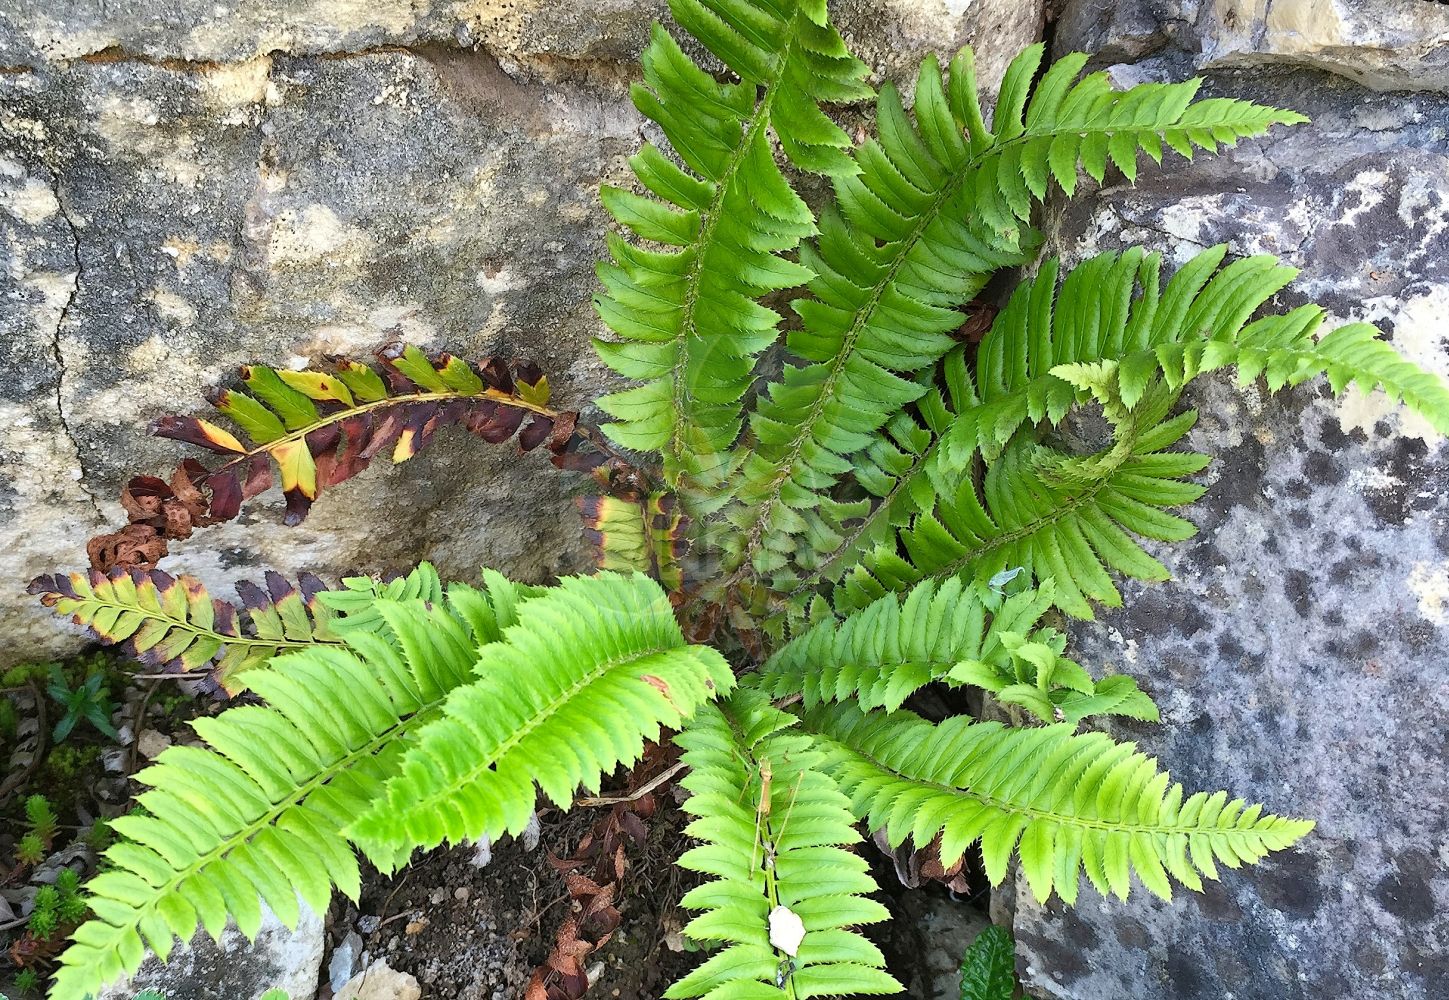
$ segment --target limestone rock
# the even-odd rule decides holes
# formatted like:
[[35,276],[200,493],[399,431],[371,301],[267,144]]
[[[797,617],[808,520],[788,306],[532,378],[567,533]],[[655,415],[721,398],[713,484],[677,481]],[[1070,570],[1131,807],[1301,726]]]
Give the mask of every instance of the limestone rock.
[[129,1000],[142,989],[151,989],[171,1000],[256,1000],[271,988],[281,988],[291,1000],[312,1000],[316,993],[325,941],[322,919],[302,905],[299,926],[290,932],[264,905],[262,924],[255,940],[249,943],[234,925],[228,925],[219,944],[200,930],[188,946],[178,946],[164,966],[151,954],[133,977],[105,988],[96,1000]]
[[419,982],[414,976],[394,970],[384,960],[373,964],[343,985],[335,994],[335,1000],[419,1000],[421,993]]
[[[254,0],[220,5],[209,0],[184,0],[163,4],[150,0],[120,5],[101,0],[76,0],[61,11],[44,0],[13,0],[0,10],[0,66],[38,67],[80,59],[143,58],[201,63],[243,63],[278,53],[297,56],[370,52],[386,48],[485,49],[503,61],[634,61],[646,43],[650,21],[668,19],[667,0],[447,0],[421,4],[413,0],[377,0],[363,5],[347,0]],[[995,79],[989,68],[1041,35],[1044,0],[848,0],[830,5],[838,24],[872,66],[892,73],[911,72],[925,50],[949,55],[962,44],[976,43],[989,58],[982,78]]]
[[1346,76],[1374,89],[1449,90],[1449,7],[1434,0],[1070,0],[1061,17],[1057,36],[1059,50],[1100,51],[1107,60],[1134,59],[1167,45],[1189,54],[1197,66],[1207,68],[1237,65],[1291,64],[1321,68]]
[[[1449,708],[1449,445],[1381,399],[1354,393],[1342,402],[1309,385],[1276,396],[1223,379],[1204,382],[1187,400],[1202,415],[1186,446],[1215,456],[1205,497],[1188,511],[1201,530],[1189,543],[1155,548],[1174,576],[1168,584],[1123,586],[1125,608],[1075,626],[1075,650],[1083,663],[1114,665],[1135,676],[1163,708],[1163,726],[1116,726],[1191,789],[1220,788],[1265,801],[1270,811],[1316,818],[1318,827],[1298,847],[1165,904],[1137,890],[1125,905],[1084,892],[1074,912],[1033,903],[1024,884],[1017,887],[1015,924],[1021,967],[1031,995],[1069,1000],[1294,1000],[1371,995],[1420,1000],[1449,996],[1449,857],[1449,753],[1441,720]],[[1054,248],[1071,259],[1137,242],[1166,251],[1169,264],[1219,241],[1236,254],[1275,253],[1304,271],[1282,305],[1316,298],[1338,319],[1378,322],[1398,348],[1430,370],[1449,375],[1449,149],[1443,144],[1449,101],[1432,95],[1373,95],[1320,73],[1214,76],[1210,89],[1302,110],[1315,124],[1242,145],[1229,155],[1144,172],[1135,187],[1115,182],[1054,218]]]

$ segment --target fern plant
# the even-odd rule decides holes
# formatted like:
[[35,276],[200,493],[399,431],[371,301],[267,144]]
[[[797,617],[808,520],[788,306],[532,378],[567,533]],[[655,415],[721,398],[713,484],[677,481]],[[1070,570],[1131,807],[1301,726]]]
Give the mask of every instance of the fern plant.
[[[1208,152],[1303,117],[1239,100],[1196,100],[1196,81],[1114,90],[1076,54],[1042,71],[1041,45],[1013,61],[987,122],[968,49],[942,69],[923,63],[910,107],[889,83],[875,97],[876,136],[853,144],[828,112],[871,96],[864,69],[829,23],[824,0],[670,0],[674,19],[718,61],[706,71],[663,26],[653,29],[634,99],[672,148],[645,147],[632,162],[639,189],[602,192],[620,227],[599,270],[600,358],[633,385],[598,401],[614,421],[597,430],[549,404],[541,373],[389,347],[378,369],[346,361],[333,373],[252,369],[216,405],[253,443],[210,421],[176,417],[157,428],[222,453],[216,469],[189,459],[169,481],[141,476],[126,487],[130,537],[91,546],[92,570],[37,579],[32,592],[103,639],[249,699],[194,725],[205,746],[172,746],[139,775],[142,811],[117,819],[106,871],[88,885],[92,914],[61,958],[51,996],[78,1000],[201,927],[256,932],[263,900],[285,920],[360,890],[359,855],[389,873],[421,849],[522,831],[542,794],[559,808],[666,739],[680,747],[691,846],[679,862],[705,878],[681,900],[708,956],[667,995],[716,998],[886,994],[900,989],[861,928],[885,918],[859,846],[862,830],[937,853],[946,865],[974,850],[994,885],[1016,864],[1035,896],[1073,902],[1083,887],[1124,898],[1135,884],[1163,898],[1290,846],[1313,827],[1220,792],[1187,791],[1133,745],[1083,725],[1111,715],[1156,722],[1158,711],[1134,678],[1098,672],[1069,658],[1061,619],[1122,602],[1114,578],[1167,579],[1145,543],[1186,539],[1206,457],[1175,449],[1196,418],[1177,403],[1189,380],[1227,366],[1276,390],[1325,374],[1330,388],[1380,388],[1449,432],[1449,390],[1359,323],[1322,334],[1323,310],[1265,311],[1294,274],[1271,259],[1204,251],[1163,283],[1158,253],[1102,254],[1066,272],[1050,259],[1016,289],[977,347],[952,336],[993,275],[1036,261],[1035,206],[1055,190],[1070,197],[1080,175],[1135,177],[1141,160]],[[333,591],[314,578],[240,587],[241,608],[154,568],[164,544],[236,512],[279,465],[293,514],[386,448],[403,460],[447,424],[549,450],[560,467],[588,473],[599,489],[580,503],[601,571],[538,588],[485,572],[481,586],[443,582],[427,564],[390,583],[359,576]],[[930,720],[911,710],[924,687],[972,690],[1002,706],[1011,724],[965,715]],[[1096,451],[1066,448],[1055,430],[1085,407],[1098,409],[1112,434]],[[807,197],[806,173],[826,179],[829,195]]]

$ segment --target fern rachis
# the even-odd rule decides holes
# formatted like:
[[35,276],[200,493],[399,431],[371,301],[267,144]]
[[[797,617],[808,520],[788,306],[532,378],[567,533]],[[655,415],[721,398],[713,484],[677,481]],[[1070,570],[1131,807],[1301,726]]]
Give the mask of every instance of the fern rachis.
[[[746,509],[731,519],[746,534],[737,561],[769,574],[786,562],[778,552],[822,492],[850,467],[843,459],[921,390],[900,378],[936,361],[952,344],[944,334],[960,322],[954,310],[973,296],[996,269],[1027,259],[1018,255],[1033,242],[1017,231],[1029,223],[1032,200],[1044,197],[1051,177],[1068,192],[1074,183],[1078,154],[1098,179],[1109,156],[1126,170],[1141,147],[1160,160],[1162,136],[1188,156],[1194,141],[1206,149],[1299,117],[1239,102],[1207,101],[1191,104],[1197,84],[1157,85],[1125,95],[1108,89],[1100,73],[1071,86],[1086,57],[1072,55],[1053,66],[1029,101],[1026,92],[1042,54],[1039,46],[1017,58],[1003,83],[992,134],[982,125],[969,53],[953,61],[949,88],[931,58],[924,64],[916,89],[917,125],[913,125],[889,86],[880,99],[881,142],[861,147],[859,174],[837,180],[838,200],[866,245],[827,233],[808,259],[821,278],[810,286],[817,297],[796,304],[806,328],[786,341],[811,366],[788,370],[775,395],[765,395],[753,420],[758,448],[746,463],[738,490]],[[985,188],[992,197],[975,199],[983,218],[972,219],[961,195]],[[896,214],[884,208],[893,191],[900,202],[916,191],[921,201]],[[837,397],[836,389],[854,365],[856,386],[847,399]],[[841,314],[853,315],[842,330],[832,329]],[[849,403],[851,416],[829,415]],[[875,257],[874,275],[863,262]],[[802,409],[798,396],[814,396]]]
[[[597,301],[602,317],[622,341],[597,344],[601,358],[622,375],[647,380],[645,385],[604,397],[599,405],[620,419],[606,430],[625,446],[661,451],[670,482],[716,483],[724,471],[720,466],[738,430],[740,401],[747,388],[754,357],[774,342],[779,315],[757,303],[764,294],[805,282],[810,271],[783,256],[814,230],[814,218],[775,164],[767,137],[771,128],[797,165],[829,173],[849,163],[839,151],[847,137],[816,107],[822,99],[849,100],[867,96],[864,66],[847,53],[816,0],[781,5],[713,0],[671,0],[671,9],[741,81],[719,85],[693,62],[663,29],[656,26],[644,60],[647,85],[634,89],[635,104],[661,127],[692,175],[650,147],[631,162],[640,181],[659,201],[613,189],[605,190],[605,203],[617,220],[641,238],[680,247],[676,253],[654,253],[611,239],[615,265],[600,269],[608,293]],[[811,140],[799,142],[784,125],[792,124]]]

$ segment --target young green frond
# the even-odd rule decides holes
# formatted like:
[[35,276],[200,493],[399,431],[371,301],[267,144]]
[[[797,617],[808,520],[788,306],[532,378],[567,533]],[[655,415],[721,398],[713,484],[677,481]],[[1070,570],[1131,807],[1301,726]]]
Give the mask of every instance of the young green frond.
[[826,701],[854,701],[860,708],[895,710],[915,691],[934,680],[954,685],[970,684],[992,692],[1001,701],[1020,706],[1041,720],[1077,722],[1090,715],[1118,714],[1156,722],[1158,710],[1131,677],[1117,675],[1095,682],[1083,667],[1063,656],[1067,638],[1054,629],[1036,626],[1054,602],[1053,582],[1005,598],[986,585],[951,577],[942,582],[928,579],[903,594],[890,593],[840,619],[830,617],[784,645],[765,663],[753,684],[777,699],[800,694],[807,709]]
[[1057,291],[1058,264],[1050,259],[1035,279],[1021,284],[984,339],[978,352],[977,387],[981,402],[960,412],[940,448],[947,467],[961,469],[979,452],[993,458],[1024,423],[1059,423],[1086,390],[1107,388],[1105,379],[1116,378],[1110,389],[1126,408],[1135,407],[1150,381],[1161,375],[1174,390],[1198,375],[1235,363],[1244,382],[1265,373],[1272,390],[1326,373],[1335,392],[1353,383],[1368,391],[1380,386],[1430,420],[1438,428],[1449,433],[1449,391],[1443,381],[1405,361],[1366,324],[1354,324],[1313,339],[1325,316],[1322,309],[1312,305],[1250,322],[1252,315],[1297,274],[1266,255],[1239,259],[1218,270],[1227,248],[1219,245],[1192,258],[1163,286],[1159,279],[1161,256],[1136,249],[1092,257],[1068,273]]
[[686,645],[669,603],[657,584],[640,574],[602,573],[593,577],[572,577],[520,605],[517,624],[504,631],[503,640],[483,647],[473,671],[477,678],[451,693],[439,718],[422,729],[386,788],[346,831],[360,842],[395,847],[425,847],[522,831],[536,807],[535,781],[552,803],[567,807],[579,785],[597,792],[601,778],[620,764],[638,760],[646,740],[657,740],[662,727],[677,728],[703,704],[734,687],[733,674],[721,655],[709,647]]
[[182,671],[209,670],[211,679],[232,694],[245,682],[237,675],[286,651],[341,641],[335,632],[336,617],[319,596],[326,588],[317,577],[304,573],[295,587],[273,571],[265,573],[266,590],[243,580],[236,585],[242,607],[212,597],[200,581],[190,576],[173,577],[163,572],[117,569],[105,574],[98,571],[39,577],[28,587],[47,607],[85,627],[103,644],[123,644],[126,652],[149,666]]
[[1114,443],[1089,456],[1069,456],[1021,436],[987,469],[980,493],[969,479],[958,478],[955,494],[938,502],[934,510],[919,515],[890,542],[867,554],[833,591],[837,611],[861,608],[891,591],[923,579],[962,576],[983,583],[1002,572],[1022,568],[1035,580],[1053,580],[1052,598],[1057,607],[1078,618],[1092,618],[1092,601],[1117,607],[1122,602],[1110,572],[1148,580],[1167,580],[1167,568],[1145,551],[1132,535],[1166,541],[1185,540],[1197,531],[1192,523],[1167,511],[1198,499],[1205,488],[1184,480],[1209,464],[1207,456],[1166,450],[1185,435],[1197,419],[1194,410],[1164,420],[1176,397],[1159,383],[1150,388],[1134,412],[1121,415]]
[[903,595],[891,593],[842,618],[829,618],[782,646],[762,667],[756,684],[777,699],[800,693],[809,708],[823,701],[855,700],[864,708],[896,709],[912,693],[929,682],[944,678],[962,661],[1000,661],[1004,667],[1011,659],[1002,642],[1002,633],[1029,634],[1051,605],[1050,598],[1031,590],[1004,600],[986,588],[951,578],[941,582],[926,580]]
[[793,728],[796,719],[776,709],[757,691],[742,689],[721,706],[706,705],[676,738],[690,772],[681,782],[691,794],[683,808],[695,818],[685,832],[703,843],[682,855],[678,864],[711,878],[685,895],[682,906],[701,912],[683,930],[692,939],[724,946],[665,993],[667,998],[796,998],[897,993],[902,987],[885,971],[881,951],[850,927],[888,919],[886,908],[866,896],[876,890],[865,861],[847,848],[860,842],[847,801],[819,767],[822,757],[809,736]]
[[[356,899],[361,874],[343,826],[383,796],[383,783],[400,761],[404,738],[438,714],[448,691],[470,679],[479,643],[488,640],[468,626],[487,607],[488,617],[508,621],[509,610],[479,591],[462,587],[447,606],[379,602],[380,628],[348,633],[349,649],[316,647],[282,656],[241,676],[246,688],[260,696],[266,705],[243,705],[192,723],[208,747],[172,746],[136,778],[150,789],[137,798],[144,810],[113,819],[111,826],[125,838],[104,852],[110,867],[87,883],[87,903],[95,916],[75,933],[72,945],[62,956],[50,1000],[83,1000],[102,985],[138,968],[147,944],[164,960],[178,937],[188,941],[199,924],[217,938],[229,915],[249,938],[257,932],[263,899],[286,925],[296,924],[299,897],[318,914],[326,911],[333,886]],[[406,859],[408,852],[361,845],[374,865],[389,871]]]
[[824,767],[851,800],[855,814],[897,846],[908,837],[921,846],[939,838],[942,860],[949,864],[979,839],[989,879],[999,885],[1015,852],[1035,898],[1045,903],[1054,890],[1068,905],[1076,901],[1082,871],[1098,892],[1127,898],[1133,873],[1151,893],[1170,899],[1173,880],[1200,892],[1203,876],[1216,879],[1218,862],[1233,869],[1290,846],[1313,828],[1313,822],[1264,814],[1261,806],[1228,799],[1227,792],[1185,794],[1152,759],[1102,733],[1075,734],[1069,724],[1019,730],[957,717],[936,726],[905,711],[863,713],[852,705],[839,705],[808,712],[804,722],[826,752]]
[[1142,85],[1124,93],[1112,90],[1101,72],[1074,83],[1088,56],[1072,54],[1053,65],[1026,99],[1044,50],[1038,44],[1015,59],[1004,79],[990,132],[983,124],[969,49],[953,60],[948,84],[933,59],[926,60],[916,85],[913,122],[892,87],[883,87],[876,113],[881,136],[857,149],[858,173],[835,177],[837,207],[824,215],[819,239],[802,249],[801,260],[815,275],[808,298],[793,303],[804,324],[786,338],[790,351],[801,360],[762,396],[750,423],[754,445],[733,488],[743,505],[729,516],[742,533],[731,557],[784,590],[797,581],[792,561],[798,548],[831,539],[830,517],[816,513],[828,491],[852,467],[845,456],[870,446],[878,429],[926,390],[912,375],[936,362],[954,344],[949,334],[962,323],[958,309],[980,291],[995,271],[1028,260],[1038,241],[1030,226],[1030,214],[1054,180],[1070,194],[1079,164],[1100,181],[1109,159],[1132,179],[1139,150],[1160,161],[1164,141],[1185,156],[1266,131],[1272,124],[1302,122],[1301,116],[1239,101],[1213,100],[1191,103],[1199,82]]
[[804,169],[833,174],[852,169],[846,136],[820,109],[820,102],[853,101],[870,95],[864,65],[852,57],[826,19],[824,0],[670,0],[675,18],[741,78],[739,83],[720,83],[691,60],[669,34],[657,24],[643,56],[644,80],[633,92],[636,107],[660,126],[684,168],[649,144],[630,161],[636,177],[653,198],[605,186],[603,202],[617,222],[645,242],[678,249],[653,250],[610,236],[612,262],[598,269],[604,289],[595,306],[619,341],[595,343],[600,357],[615,371],[644,385],[603,397],[599,405],[617,420],[604,430],[624,447],[662,453],[671,484],[714,483],[722,476],[739,429],[741,400],[750,384],[756,355],[775,342],[780,316],[757,301],[764,295],[805,283],[812,272],[783,256],[816,230],[813,216],[777,166],[769,139],[772,131],[793,163]]

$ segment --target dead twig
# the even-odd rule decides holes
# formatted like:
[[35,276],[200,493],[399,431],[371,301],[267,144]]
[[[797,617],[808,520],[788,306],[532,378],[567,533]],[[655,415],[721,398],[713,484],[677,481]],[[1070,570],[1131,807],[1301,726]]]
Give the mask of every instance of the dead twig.
[[161,683],[159,679],[153,679],[139,705],[133,724],[132,738],[128,747],[125,763],[125,773],[128,777],[134,773],[136,761],[139,751],[139,740],[144,726],[147,709],[151,700]]
[[679,761],[633,793],[622,796],[588,797],[577,799],[574,805],[586,807],[600,807],[634,802],[649,794],[678,774],[685,766],[684,761]]
[[35,704],[35,713],[37,721],[36,742],[34,751],[29,762],[18,770],[9,775],[0,786],[0,805],[4,804],[13,792],[24,784],[38,767],[45,756],[47,735],[49,727],[45,705],[45,693],[32,681],[29,685]]

